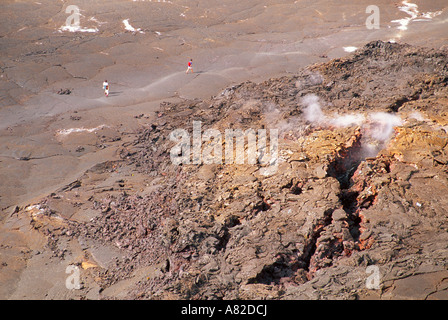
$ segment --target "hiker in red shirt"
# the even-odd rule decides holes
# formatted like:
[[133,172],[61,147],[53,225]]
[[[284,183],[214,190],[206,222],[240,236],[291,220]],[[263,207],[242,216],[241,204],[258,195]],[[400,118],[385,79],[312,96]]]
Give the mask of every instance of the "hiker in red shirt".
[[190,59],[190,61],[188,63],[188,69],[187,67],[186,73],[188,73],[191,69],[192,74],[193,72],[192,61],[194,60]]

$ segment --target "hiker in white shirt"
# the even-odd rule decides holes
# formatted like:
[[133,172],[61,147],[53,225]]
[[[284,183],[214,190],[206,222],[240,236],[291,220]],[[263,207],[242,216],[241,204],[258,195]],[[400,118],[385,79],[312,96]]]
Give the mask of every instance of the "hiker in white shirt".
[[103,89],[105,93],[105,96],[108,97],[109,93],[109,85],[106,79],[103,83]]

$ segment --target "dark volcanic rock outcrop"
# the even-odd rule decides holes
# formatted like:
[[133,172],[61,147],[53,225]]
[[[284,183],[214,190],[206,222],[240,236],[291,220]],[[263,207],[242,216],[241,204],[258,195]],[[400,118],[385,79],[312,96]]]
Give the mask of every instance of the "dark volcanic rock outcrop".
[[[88,239],[113,245],[125,253],[126,257],[112,266],[97,271],[97,280],[104,289],[126,278],[134,271],[149,265],[159,266],[154,275],[138,282],[126,293],[126,298],[159,299],[337,299],[362,298],[369,294],[379,298],[410,298],[419,299],[447,297],[447,274],[448,142],[448,52],[377,41],[370,43],[347,58],[311,66],[294,76],[268,80],[259,84],[248,82],[229,88],[209,101],[187,101],[178,104],[162,103],[157,121],[142,129],[134,143],[123,145],[117,169],[131,168],[145,177],[146,189],[114,192],[102,197],[95,195],[94,208],[101,214],[87,222],[67,221],[65,232],[52,234],[53,239]],[[277,169],[261,163],[229,164],[225,162],[175,165],[169,155],[175,145],[169,136],[175,129],[183,129],[193,137],[193,121],[200,121],[202,133],[211,128],[222,133],[223,139],[204,139],[201,146],[223,150],[231,142],[224,139],[224,130],[277,129],[279,134]]]

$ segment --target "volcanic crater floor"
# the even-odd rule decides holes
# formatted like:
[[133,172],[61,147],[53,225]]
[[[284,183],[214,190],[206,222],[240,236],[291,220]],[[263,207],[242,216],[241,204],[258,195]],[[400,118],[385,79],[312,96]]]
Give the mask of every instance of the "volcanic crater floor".
[[[64,271],[69,264],[81,270],[82,288],[66,293],[66,298],[95,299],[448,299],[447,242],[448,170],[448,52],[374,40],[347,57],[309,66],[292,75],[256,83],[248,81],[228,88],[209,99],[161,103],[159,110],[150,116],[140,115],[144,124],[134,132],[123,135],[117,127],[98,129],[97,142],[116,146],[116,156],[89,169],[75,181],[28,206],[16,207],[10,214],[19,217],[16,228],[29,231],[38,242],[34,248],[22,250],[21,257],[30,265],[51,261],[49,271],[67,276]],[[177,129],[184,129],[192,138],[193,122],[200,123],[201,134],[213,130],[222,134],[222,139],[202,137],[199,151],[213,150],[214,163],[174,165],[171,152],[176,144],[169,135]],[[269,143],[262,151],[275,162],[225,163],[224,154],[231,141],[224,140],[225,129],[243,133],[252,132],[260,139],[260,129],[264,129]],[[271,149],[275,132],[278,136],[278,150]],[[69,133],[80,138],[88,132]],[[246,143],[243,151],[250,151]]]

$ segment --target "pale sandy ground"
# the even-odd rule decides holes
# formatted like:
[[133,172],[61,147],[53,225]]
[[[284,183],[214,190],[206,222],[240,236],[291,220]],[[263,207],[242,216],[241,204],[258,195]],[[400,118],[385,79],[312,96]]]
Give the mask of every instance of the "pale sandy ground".
[[[46,241],[30,227],[28,218],[14,215],[15,206],[24,207],[74,181],[95,164],[118,158],[116,150],[139,126],[152,121],[161,102],[200,98],[205,99],[218,94],[226,87],[248,80],[257,82],[270,78],[294,73],[305,66],[350,54],[343,47],[360,47],[372,40],[394,41],[436,48],[448,45],[448,9],[446,0],[414,1],[420,13],[436,13],[432,19],[413,17],[398,8],[399,2],[389,1],[274,0],[258,1],[173,0],[168,2],[119,0],[77,1],[81,14],[81,28],[98,28],[96,33],[59,31],[69,15],[65,10],[71,1],[2,1],[0,9],[0,207],[3,211],[0,215],[0,299],[64,299],[76,297],[76,293],[65,288],[65,264],[53,262],[43,250]],[[380,8],[380,29],[369,30],[366,26],[366,7],[373,4]],[[105,98],[101,86],[105,78],[111,84],[111,95]],[[58,130],[81,128],[91,130],[65,135],[58,135]],[[194,74],[185,74],[186,64],[191,57],[194,61]],[[124,19],[141,33],[125,30]],[[57,95],[60,88],[73,90],[70,95]],[[110,296],[119,296],[120,288],[110,289]],[[108,256],[107,250],[98,250],[97,257],[103,255]],[[391,21],[409,18],[401,23]],[[72,248],[73,252],[81,252],[80,248]],[[398,29],[404,23],[408,29]],[[113,141],[119,135],[122,141]],[[98,298],[93,292],[91,298]]]

